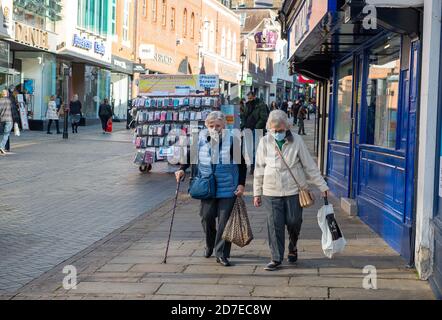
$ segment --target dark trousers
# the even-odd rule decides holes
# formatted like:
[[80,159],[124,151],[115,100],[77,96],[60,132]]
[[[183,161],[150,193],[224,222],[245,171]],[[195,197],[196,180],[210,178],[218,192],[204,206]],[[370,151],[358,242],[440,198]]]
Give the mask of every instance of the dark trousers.
[[102,126],[103,131],[106,131],[108,121],[110,118],[111,117],[104,116],[100,116],[100,118]]
[[61,132],[60,131],[59,124],[59,120],[54,120],[50,119],[48,124],[48,128],[47,132],[51,132],[51,128],[53,121],[55,122],[57,133]]
[[298,123],[299,127],[298,134],[301,135],[301,134],[305,135],[305,128],[304,119],[300,118],[298,118]]
[[303,219],[303,209],[300,205],[299,200],[299,195],[294,196],[280,197],[263,197],[263,205],[267,212],[267,222],[269,245],[273,261],[278,262],[282,262],[284,259],[285,243],[285,227],[287,227],[290,241],[289,246],[289,253],[294,253],[297,249],[297,244],[301,230]]
[[[202,225],[206,236],[206,247],[210,249],[214,249],[217,258],[230,258],[231,243],[223,240],[222,236],[227,223],[231,215],[236,200],[236,196],[232,198],[201,200],[201,208],[200,213]],[[218,219],[218,229],[216,222],[217,217]]]

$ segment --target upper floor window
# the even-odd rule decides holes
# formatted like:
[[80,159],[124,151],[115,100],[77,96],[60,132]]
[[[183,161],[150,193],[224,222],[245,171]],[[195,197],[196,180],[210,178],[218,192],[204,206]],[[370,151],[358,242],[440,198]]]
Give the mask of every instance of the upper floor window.
[[184,9],[183,20],[183,36],[186,37],[187,35],[187,9]]
[[165,27],[166,27],[167,23],[167,2],[166,0],[162,0],[162,26]]
[[146,18],[147,16],[147,12],[148,8],[147,3],[148,0],[143,0],[142,10],[143,16],[144,17]]
[[130,6],[129,0],[125,0],[124,3],[123,22],[123,27],[122,25],[123,32],[123,36],[122,34],[123,41],[129,41],[129,29],[130,11]]
[[194,39],[195,33],[195,15],[192,11],[190,23],[190,35],[191,39]]
[[226,31],[224,27],[222,28],[221,43],[221,50],[220,55],[223,57],[225,57],[226,53]]
[[157,0],[152,0],[151,11],[152,15],[152,19],[155,23],[157,20]]
[[176,24],[176,11],[174,7],[172,7],[171,10],[171,30],[175,30]]
[[116,0],[112,0],[112,4],[111,21],[111,31],[113,35],[116,35],[117,32],[116,27]]

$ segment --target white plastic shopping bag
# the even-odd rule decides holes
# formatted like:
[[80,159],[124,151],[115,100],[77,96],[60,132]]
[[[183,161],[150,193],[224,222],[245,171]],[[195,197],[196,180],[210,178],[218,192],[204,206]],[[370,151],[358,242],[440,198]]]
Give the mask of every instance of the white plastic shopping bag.
[[334,212],[333,205],[327,204],[321,208],[318,213],[318,222],[322,232],[322,248],[324,253],[328,258],[332,259],[336,253],[342,253],[344,250],[346,245],[346,241],[337,223]]

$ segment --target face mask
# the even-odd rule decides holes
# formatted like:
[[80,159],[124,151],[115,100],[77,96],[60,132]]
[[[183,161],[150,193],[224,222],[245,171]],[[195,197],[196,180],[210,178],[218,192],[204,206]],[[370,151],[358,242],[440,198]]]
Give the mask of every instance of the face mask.
[[209,134],[211,138],[217,141],[219,139],[220,133],[217,133],[219,132],[215,129],[208,129]]
[[286,132],[281,132],[283,133],[272,133],[272,134],[276,141],[283,141],[286,137]]

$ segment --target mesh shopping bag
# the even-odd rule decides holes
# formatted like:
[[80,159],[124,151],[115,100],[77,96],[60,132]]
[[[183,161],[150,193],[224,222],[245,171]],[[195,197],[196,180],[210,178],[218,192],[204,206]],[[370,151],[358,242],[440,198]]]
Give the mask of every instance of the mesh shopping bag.
[[252,242],[253,238],[253,234],[249,219],[248,217],[247,210],[245,203],[242,197],[238,197],[236,201],[230,218],[225,228],[223,236],[223,240],[230,242],[242,248],[248,245]]

